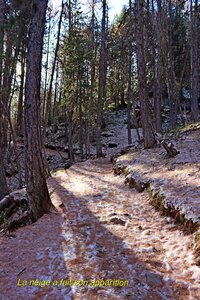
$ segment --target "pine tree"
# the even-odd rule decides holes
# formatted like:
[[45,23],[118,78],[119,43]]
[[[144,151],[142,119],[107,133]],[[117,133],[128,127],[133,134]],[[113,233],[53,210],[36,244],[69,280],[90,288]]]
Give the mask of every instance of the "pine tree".
[[42,152],[41,123],[40,109],[41,105],[40,97],[41,69],[42,51],[46,9],[47,5],[47,0],[39,1],[41,0],[33,0],[31,20],[28,41],[28,45],[27,68],[25,90],[25,136],[26,176],[27,194],[30,207],[34,220],[36,220],[45,213],[48,213],[52,205],[49,195],[45,175],[44,162]]

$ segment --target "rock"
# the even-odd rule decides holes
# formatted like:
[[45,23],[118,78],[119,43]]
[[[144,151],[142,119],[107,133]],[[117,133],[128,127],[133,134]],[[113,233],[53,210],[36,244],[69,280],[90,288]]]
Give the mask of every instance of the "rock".
[[54,156],[53,155],[49,155],[47,158],[47,160],[48,162],[53,160],[54,158]]
[[132,175],[128,175],[125,179],[124,183],[129,185],[130,188],[135,188],[139,193],[143,192],[147,187],[148,189],[149,183],[148,179],[147,181],[142,181],[140,177],[139,179],[138,176],[134,174],[130,174]]
[[144,253],[152,253],[157,252],[156,248],[154,247],[146,247],[148,248],[143,248],[139,249],[139,251],[137,252]]
[[130,188],[134,188],[136,184],[136,182],[134,178],[133,179],[132,175],[128,175],[125,179],[124,183],[129,185]]
[[123,215],[128,218],[131,219],[132,219],[132,216],[130,214],[126,213],[123,214]]
[[101,135],[103,137],[112,137],[114,135],[112,133],[107,131],[108,132],[104,131],[106,132],[102,132]]
[[13,229],[17,228],[29,220],[30,215],[28,211],[29,209],[26,193],[26,189],[20,189],[22,190],[15,191],[8,195],[0,201],[0,229],[12,230]]
[[108,147],[110,148],[114,148],[118,147],[117,143],[110,142],[109,144],[108,142]]
[[122,155],[135,150],[137,149],[137,145],[136,144],[132,144],[127,146],[121,150],[121,155]]
[[[110,161],[113,165],[114,164],[117,162],[117,158],[121,155],[118,153],[113,155],[112,155],[110,159]],[[114,166],[113,167],[114,169]]]
[[123,163],[117,162],[118,163],[114,164],[113,169],[114,174],[117,175],[123,174],[126,173],[127,166],[122,164]]
[[126,223],[127,222],[117,217],[113,217],[110,219],[110,223],[112,223],[116,225],[120,225],[125,226]]
[[148,284],[152,286],[161,286],[163,282],[162,281],[162,277],[160,275],[150,271],[148,271],[146,272],[146,276],[147,284]]
[[66,169],[70,168],[72,164],[69,162],[68,162],[64,164],[64,169]]
[[141,193],[145,190],[146,186],[146,184],[145,183],[140,181],[139,179],[136,183],[135,188],[139,193]]

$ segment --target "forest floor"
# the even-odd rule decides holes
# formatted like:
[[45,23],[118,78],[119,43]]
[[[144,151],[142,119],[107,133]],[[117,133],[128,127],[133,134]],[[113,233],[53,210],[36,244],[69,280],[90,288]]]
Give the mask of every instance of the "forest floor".
[[[43,216],[40,220],[33,224],[18,229],[14,234],[0,237],[1,284],[0,299],[83,299],[87,300],[102,299],[155,299],[177,300],[200,299],[200,268],[195,266],[191,249],[192,238],[183,234],[167,217],[163,217],[150,206],[148,196],[145,191],[140,194],[124,185],[122,177],[113,175],[112,164],[105,158],[76,164],[66,171],[59,171],[48,181],[52,196],[52,200],[56,208],[51,214]],[[130,284],[126,287],[92,286],[91,281],[95,279],[128,280]],[[30,280],[46,280],[51,282],[50,286],[42,287],[28,285]],[[79,286],[80,282],[75,284],[74,280],[88,280],[83,287]],[[65,286],[60,285],[61,279],[72,280]],[[24,280],[28,282],[26,286],[20,286]],[[58,285],[53,286],[53,280],[58,281]],[[59,207],[62,202],[65,207]]]
[[[106,299],[159,300],[200,300],[200,269],[195,263],[193,252],[193,235],[184,235],[179,226],[174,224],[172,218],[163,216],[150,205],[147,190],[140,193],[124,184],[124,176],[114,176],[109,156],[119,151],[125,146],[126,132],[124,121],[124,115],[120,113],[117,125],[110,119],[109,136],[105,138],[105,151],[108,157],[76,163],[67,170],[57,170],[48,181],[51,197],[56,208],[49,214],[44,216],[35,223],[21,228],[10,234],[0,234],[0,300],[21,299],[47,299],[102,300]],[[179,170],[179,174],[174,174],[170,177],[178,165],[173,163],[164,157],[164,151],[159,148],[154,149],[151,153],[147,150],[145,159],[154,164],[158,169],[153,168],[148,164],[148,170],[144,170],[138,162],[140,174],[156,174],[162,176],[171,174],[168,178],[168,187],[174,184],[177,188],[177,195],[181,192],[175,178],[179,178],[179,182],[186,185],[190,177],[189,187],[194,187],[194,192],[198,195],[198,174],[196,170],[199,164],[197,149],[198,135],[192,140],[191,133],[181,137],[192,151],[187,155],[185,146],[182,150],[185,156],[178,156],[173,160],[181,160],[181,157],[186,157],[188,162],[180,162],[179,167],[184,165],[188,172]],[[121,164],[124,160],[137,152],[133,151],[118,159]],[[134,171],[133,163],[134,159],[126,159],[126,165]],[[140,148],[137,160],[144,161],[144,152]],[[155,158],[161,158],[164,162],[162,166],[155,163]],[[110,143],[116,143],[118,148],[106,147]],[[119,286],[128,281],[128,286]],[[183,174],[188,177],[184,182]],[[136,139],[135,130],[132,137]],[[195,167],[192,174],[192,163]],[[99,283],[95,280],[105,280]],[[193,197],[196,202],[200,199]],[[52,150],[51,155],[56,154]],[[154,161],[152,157],[154,152]],[[192,177],[194,181],[192,186]]]

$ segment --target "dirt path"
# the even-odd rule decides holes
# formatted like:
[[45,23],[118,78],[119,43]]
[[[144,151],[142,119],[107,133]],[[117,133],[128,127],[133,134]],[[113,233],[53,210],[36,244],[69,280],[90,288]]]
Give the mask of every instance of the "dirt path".
[[[54,191],[51,197],[58,209],[49,215],[44,216],[36,223],[17,230],[14,236],[0,236],[0,299],[53,299],[77,299],[86,300],[117,299],[150,300],[164,299],[191,300],[200,299],[200,268],[194,265],[191,250],[191,238],[183,236],[176,228],[168,218],[161,217],[148,203],[147,195],[138,193],[128,189],[123,183],[123,178],[113,176],[112,167],[108,160],[89,161],[75,165],[65,172],[59,172],[49,180],[50,190]],[[43,287],[29,286],[29,280],[50,280],[50,286]],[[91,282],[96,279],[111,280],[106,287],[100,286],[91,286]],[[121,288],[122,283],[113,280],[120,280],[129,281],[129,285]],[[59,283],[62,279],[70,280],[64,287]],[[84,286],[77,286],[83,282],[74,283],[75,280],[85,280]],[[28,281],[26,286],[19,286],[24,280]],[[65,207],[58,207],[62,201]]]

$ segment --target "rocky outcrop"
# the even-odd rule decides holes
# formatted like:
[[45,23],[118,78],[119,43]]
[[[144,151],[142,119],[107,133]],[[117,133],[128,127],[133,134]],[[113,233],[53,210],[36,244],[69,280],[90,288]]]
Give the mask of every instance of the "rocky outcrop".
[[11,193],[5,197],[0,201],[0,229],[1,229],[5,231],[12,231],[17,228],[26,224],[30,224],[32,222],[28,204],[27,199],[26,190],[24,189],[20,189],[22,190],[15,191]]

